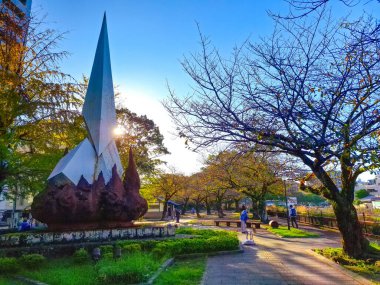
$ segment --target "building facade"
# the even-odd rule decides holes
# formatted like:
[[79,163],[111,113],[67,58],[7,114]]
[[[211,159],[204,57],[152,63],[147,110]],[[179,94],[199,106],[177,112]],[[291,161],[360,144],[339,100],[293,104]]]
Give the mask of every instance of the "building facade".
[[362,189],[366,189],[369,194],[374,196],[379,197],[380,195],[380,175],[376,175],[375,178],[368,180],[363,186],[365,187]]
[[0,0],[0,5],[4,5],[9,11],[20,18],[26,17],[29,18],[30,16],[31,10],[32,0]]

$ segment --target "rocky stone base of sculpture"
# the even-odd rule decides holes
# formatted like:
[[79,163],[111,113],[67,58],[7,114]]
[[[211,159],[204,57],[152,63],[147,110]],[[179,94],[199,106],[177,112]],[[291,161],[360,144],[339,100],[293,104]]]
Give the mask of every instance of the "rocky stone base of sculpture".
[[54,232],[40,232],[42,231],[35,232],[31,231],[27,232],[0,235],[0,254],[2,253],[1,249],[23,247],[36,247],[47,246],[51,247],[51,245],[76,244],[83,246],[83,243],[92,242],[92,243],[101,242],[101,243],[119,240],[152,238],[158,238],[173,237],[175,234],[175,227],[171,224],[163,226],[138,226],[126,228],[101,229],[91,230],[77,230]]
[[48,225],[49,230],[59,230],[90,229],[126,227],[133,225],[132,221],[138,219],[146,213],[148,206],[146,200],[140,196],[139,192],[140,184],[140,180],[130,151],[130,162],[123,182],[117,172],[116,165],[112,170],[112,177],[106,185],[102,173],[100,173],[97,180],[91,185],[82,176],[77,186],[71,183],[63,186],[58,186],[51,181],[45,190],[35,197],[32,206],[32,214],[34,218]]

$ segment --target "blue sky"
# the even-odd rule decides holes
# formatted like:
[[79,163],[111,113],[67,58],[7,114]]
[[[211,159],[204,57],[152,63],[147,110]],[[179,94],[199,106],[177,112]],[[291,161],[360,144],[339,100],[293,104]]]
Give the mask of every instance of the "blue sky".
[[[169,164],[188,174],[197,170],[200,166],[201,157],[185,149],[182,141],[173,137],[174,128],[159,101],[168,96],[166,82],[180,94],[185,94],[190,91],[191,82],[181,68],[180,61],[185,55],[198,50],[199,39],[196,22],[200,25],[203,34],[207,35],[222,54],[228,55],[234,46],[238,45],[248,38],[254,42],[261,36],[269,35],[273,29],[273,22],[267,14],[268,10],[285,13],[289,8],[284,0],[132,0],[33,0],[32,11],[41,15],[46,15],[46,21],[49,26],[63,32],[68,32],[60,45],[61,49],[69,52],[70,56],[62,62],[62,70],[79,79],[84,75],[90,74],[104,11],[107,13],[108,28],[114,84],[121,93],[121,104],[140,114],[145,114],[157,123],[165,137],[165,143],[172,153],[167,159]],[[375,0],[363,7],[374,15],[380,15],[380,6]],[[343,14],[351,10],[353,14],[361,13],[363,6],[357,6],[354,10],[340,6],[334,8],[335,13]]]
[[115,84],[133,85],[153,87],[157,93],[156,96],[162,98],[168,95],[165,86],[166,79],[175,86],[180,86],[186,78],[178,61],[185,55],[198,48],[198,38],[196,22],[200,25],[203,33],[210,36],[213,42],[222,52],[227,54],[235,45],[239,44],[249,37],[253,38],[270,32],[272,28],[272,22],[265,11],[269,9],[276,10],[286,7],[285,3],[281,0],[269,1],[257,1],[193,0],[189,1],[147,0],[132,1],[120,0],[103,1],[89,0],[67,1],[45,0],[33,0],[33,10],[43,14],[47,12],[47,20],[50,25],[61,31],[69,31],[61,47],[71,53],[70,58],[63,62],[63,69],[78,78],[83,74],[89,74],[91,67],[103,13],[107,11],[107,15],[111,52],[111,57]]

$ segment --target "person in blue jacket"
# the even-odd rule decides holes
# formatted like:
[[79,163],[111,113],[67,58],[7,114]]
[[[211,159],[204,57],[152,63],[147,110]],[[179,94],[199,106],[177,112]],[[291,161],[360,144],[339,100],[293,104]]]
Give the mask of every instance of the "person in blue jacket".
[[29,223],[27,218],[25,217],[24,216],[23,221],[20,226],[20,231],[26,231],[31,229],[31,227]]
[[289,213],[291,221],[291,222],[293,228],[295,223],[296,227],[297,229],[298,227],[297,218],[297,214],[296,209],[292,206],[294,205],[290,205],[290,213]]
[[246,227],[246,223],[248,219],[248,215],[245,205],[242,206],[242,211],[240,216],[241,224],[241,229],[242,233],[247,233]]

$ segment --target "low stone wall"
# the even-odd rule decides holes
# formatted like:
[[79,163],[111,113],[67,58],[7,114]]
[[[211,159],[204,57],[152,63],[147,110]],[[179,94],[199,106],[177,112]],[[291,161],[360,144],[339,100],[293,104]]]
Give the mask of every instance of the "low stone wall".
[[175,235],[175,227],[170,225],[166,226],[158,227],[136,227],[117,229],[105,229],[93,230],[77,231],[55,232],[34,232],[12,233],[0,235],[0,247],[19,247],[43,245],[58,244],[65,244],[89,242],[98,242],[131,239],[148,238],[167,237]]

